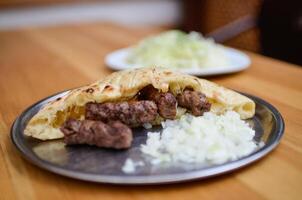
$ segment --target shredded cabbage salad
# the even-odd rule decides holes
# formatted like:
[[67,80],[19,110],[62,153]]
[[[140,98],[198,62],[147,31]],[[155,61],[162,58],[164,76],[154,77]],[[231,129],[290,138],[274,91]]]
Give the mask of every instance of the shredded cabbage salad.
[[230,62],[226,54],[225,48],[221,45],[217,44],[211,39],[206,39],[200,34],[196,32],[190,32],[189,34],[176,30],[171,30],[152,37],[149,37],[141,41],[137,45],[132,48],[127,60],[128,63],[135,67],[148,66],[158,66],[168,68],[176,69],[193,68],[216,67],[220,67],[229,66]]

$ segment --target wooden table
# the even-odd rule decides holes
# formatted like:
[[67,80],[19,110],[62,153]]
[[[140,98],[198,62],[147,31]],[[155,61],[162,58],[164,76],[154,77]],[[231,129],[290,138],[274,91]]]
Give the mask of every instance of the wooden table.
[[91,183],[75,180],[56,175],[36,167],[23,159],[12,144],[9,135],[10,126],[15,118],[27,107],[42,98],[62,90],[83,85],[104,77],[112,72],[104,66],[104,55],[116,49],[127,46],[150,34],[161,32],[161,28],[143,29],[129,28],[107,23],[82,25],[0,32],[0,193],[0,199],[74,199],[100,199],[104,200],[135,199],[141,200],[166,199],[180,200],[189,199],[301,199],[302,189],[302,68],[286,63],[254,54],[248,53],[252,60],[252,65],[248,70],[236,74],[212,77],[210,79],[231,88],[256,95],[275,105],[281,112],[285,119],[286,127],[285,135],[277,149],[258,162],[233,173],[205,180],[173,185],[136,187],[124,186],[117,186]]

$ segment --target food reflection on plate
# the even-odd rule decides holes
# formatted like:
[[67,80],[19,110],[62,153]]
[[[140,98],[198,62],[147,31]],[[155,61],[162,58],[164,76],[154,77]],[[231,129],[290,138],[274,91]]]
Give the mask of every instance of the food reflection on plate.
[[52,141],[47,141],[41,142],[34,146],[33,149],[33,150],[38,157],[44,160],[46,160],[52,163],[54,163],[60,165],[65,165],[68,161],[68,152],[65,146],[66,145],[63,140],[50,140]]

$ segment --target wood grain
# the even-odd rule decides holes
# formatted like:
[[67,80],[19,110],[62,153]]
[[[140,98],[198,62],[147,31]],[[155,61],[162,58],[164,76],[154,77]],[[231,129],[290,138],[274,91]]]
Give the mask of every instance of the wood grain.
[[176,200],[191,199],[301,199],[302,169],[302,68],[255,54],[247,52],[253,61],[250,68],[243,72],[230,75],[211,77],[210,79],[225,86],[261,97],[276,106],[285,118],[286,128],[285,134],[278,148],[265,158],[250,166],[229,174],[206,180],[174,185],[134,187],[104,185],[84,182],[63,177],[53,174],[38,168],[21,158],[10,141],[9,132],[12,122],[25,108],[38,100],[56,92],[88,83],[106,76],[112,72],[104,66],[104,56],[113,50],[133,44],[143,37],[160,32],[162,28],[128,28],[108,23],[79,25],[5,32],[0,32],[0,178],[0,199],[87,199],[117,200],[124,199],[152,200],[150,199],[172,199]]

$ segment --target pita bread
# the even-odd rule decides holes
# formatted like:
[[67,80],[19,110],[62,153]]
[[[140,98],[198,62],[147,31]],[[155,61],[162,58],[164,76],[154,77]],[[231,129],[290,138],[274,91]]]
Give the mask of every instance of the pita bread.
[[26,135],[43,140],[63,138],[63,135],[59,129],[60,125],[69,117],[80,119],[84,119],[85,105],[88,102],[112,102],[128,100],[132,98],[144,87],[151,84],[156,88],[164,92],[171,92],[176,95],[188,87],[205,94],[209,101],[212,103],[211,112],[219,114],[223,113],[228,110],[233,110],[239,113],[242,119],[246,119],[252,117],[255,112],[255,103],[250,99],[238,93],[220,86],[209,81],[192,76],[170,71],[165,69],[155,68],[141,68],[139,69],[127,70],[113,73],[104,79],[96,82],[90,85],[71,90],[68,94],[62,97],[48,103],[30,120],[24,132]]

